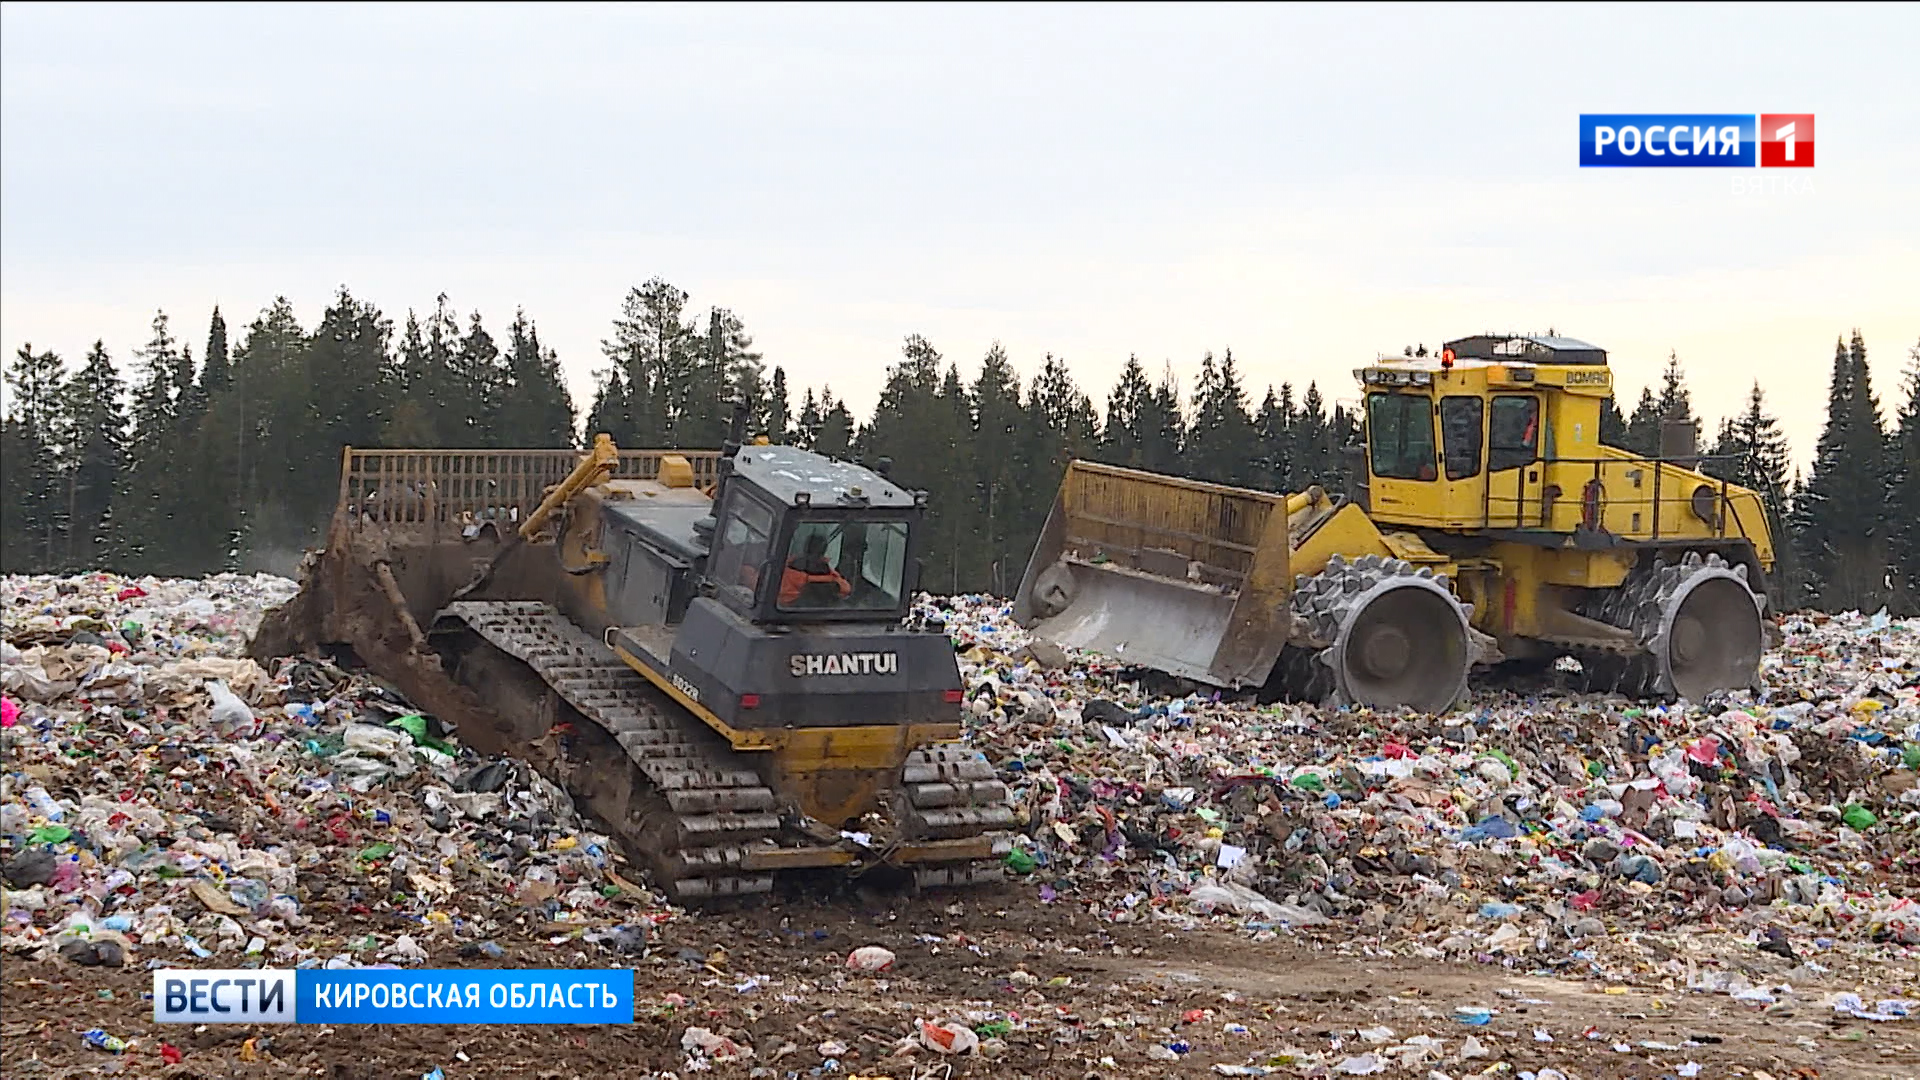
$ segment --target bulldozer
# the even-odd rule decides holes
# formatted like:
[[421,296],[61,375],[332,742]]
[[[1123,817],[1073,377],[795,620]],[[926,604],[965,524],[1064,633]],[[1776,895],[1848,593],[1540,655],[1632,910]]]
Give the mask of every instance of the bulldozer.
[[734,427],[721,451],[622,450],[600,434],[589,451],[344,450],[338,502],[322,549],[308,554],[298,594],[265,617],[249,648],[256,660],[310,652],[365,665],[478,750],[523,758],[572,795],[676,901],[699,903],[769,892],[779,872],[833,867],[853,876],[884,866],[921,887],[973,886],[998,880],[1014,811],[988,760],[962,744],[963,683],[945,626],[914,611],[916,556],[928,499],[889,480],[885,461],[871,468],[743,436],[745,411],[736,407]]
[[1759,493],[1702,473],[1690,421],[1668,426],[1658,457],[1641,456],[1600,442],[1602,405],[1613,389],[1605,350],[1566,336],[1486,334],[1448,342],[1436,355],[1381,356],[1353,373],[1361,387],[1364,475],[1352,497],[1332,497],[1320,485],[1283,495],[1078,460],[1070,463],[1018,589],[1013,616],[1042,640],[1194,683],[1340,705],[1442,712],[1464,701],[1474,669],[1542,668],[1571,656],[1590,688],[1647,698],[1703,702],[1715,693],[1758,688],[1761,655],[1779,633],[1767,610],[1766,576],[1775,565],[1766,507]]

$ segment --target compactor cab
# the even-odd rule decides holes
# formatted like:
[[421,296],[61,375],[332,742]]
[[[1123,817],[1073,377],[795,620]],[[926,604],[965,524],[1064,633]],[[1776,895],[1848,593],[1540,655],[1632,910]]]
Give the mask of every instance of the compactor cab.
[[1537,664],[1571,654],[1600,689],[1694,700],[1755,685],[1766,638],[1764,577],[1774,563],[1766,507],[1759,494],[1705,474],[1690,434],[1652,459],[1600,443],[1602,406],[1614,387],[1603,349],[1558,336],[1486,335],[1450,341],[1437,355],[1384,356],[1354,372],[1363,390],[1365,480],[1354,499],[1329,498],[1318,486],[1289,497],[1076,461],[1070,466],[1016,599],[1016,616],[1049,641],[1223,687],[1275,685],[1287,693],[1386,708],[1445,709],[1465,691],[1470,667],[1504,661]]

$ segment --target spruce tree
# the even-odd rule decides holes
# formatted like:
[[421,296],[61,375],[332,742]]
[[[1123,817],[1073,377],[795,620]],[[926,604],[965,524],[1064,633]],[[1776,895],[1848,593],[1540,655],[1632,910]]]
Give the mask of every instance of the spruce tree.
[[1615,398],[1610,395],[1602,402],[1599,439],[1601,445],[1624,449],[1631,449],[1628,420],[1621,411]]
[[[65,565],[75,569],[114,565],[120,546],[114,514],[116,499],[127,479],[128,422],[122,401],[124,386],[102,341],[96,341],[83,365],[66,386],[61,403],[71,437],[67,452],[66,472],[71,518]],[[199,493],[201,505],[212,508],[231,501],[234,493],[223,486]],[[209,478],[195,469],[196,480],[204,484]]]
[[1163,364],[1163,371],[1150,400],[1150,407],[1143,413],[1141,425],[1147,441],[1143,455],[1146,470],[1187,476],[1184,454],[1187,440],[1187,424],[1179,381],[1169,362]]
[[1331,494],[1353,496],[1365,482],[1366,463],[1364,454],[1355,452],[1361,447],[1361,427],[1357,413],[1340,404],[1336,404],[1328,428],[1330,458],[1335,478],[1333,485],[1328,489]]
[[829,387],[823,387],[821,395],[821,420],[813,451],[835,459],[845,459],[851,456],[855,424],[852,415],[843,402],[834,399]]
[[586,422],[585,438],[589,444],[600,434],[607,434],[619,447],[643,448],[635,430],[632,405],[629,397],[625,375],[618,366],[614,364],[596,374],[597,389]]
[[731,423],[733,400],[747,404],[749,433],[765,431],[769,421],[765,364],[743,323],[731,310],[715,307],[710,312],[702,360],[689,402],[688,435],[676,445],[718,448],[725,438]]
[[777,364],[773,369],[769,383],[763,429],[770,442],[776,445],[788,445],[794,440],[790,393],[784,368]]
[[927,541],[921,547],[932,580],[954,580],[963,551],[960,543],[965,528],[955,523],[965,518],[966,488],[970,477],[960,456],[972,434],[957,425],[965,413],[956,413],[951,403],[942,399],[942,356],[926,338],[916,334],[906,337],[899,362],[891,366],[871,419],[861,432],[860,452],[868,467],[877,467],[881,458],[890,459],[894,481],[908,489],[928,491]]
[[[388,348],[393,325],[373,304],[356,299],[343,285],[313,331],[297,365],[305,375],[304,385],[284,378],[277,379],[268,419],[279,445],[276,484],[269,502],[279,508],[270,521],[262,520],[262,540],[288,548],[307,547],[319,539],[336,500],[343,447],[378,448],[390,426],[397,372]],[[458,347],[457,339],[446,337],[448,323],[439,311],[426,329],[430,357],[439,349],[446,358]]]
[[58,568],[66,545],[67,509],[60,460],[66,439],[61,406],[64,380],[63,362],[52,351],[34,352],[30,344],[21,345],[6,372],[6,380],[14,395],[6,418],[5,473],[5,565],[8,572],[47,572]]
[[1144,466],[1148,436],[1143,424],[1152,407],[1152,388],[1136,355],[1130,354],[1116,383],[1109,395],[1099,451],[1102,459],[1110,463],[1136,468]]
[[943,558],[930,561],[921,588],[956,593],[976,587],[980,529],[973,511],[975,481],[977,476],[971,398],[962,382],[957,365],[949,364],[938,391],[935,431],[930,432],[931,451],[945,459],[928,484],[919,485],[930,494],[929,533],[945,549]]
[[1338,489],[1340,479],[1335,468],[1331,438],[1331,418],[1326,414],[1324,400],[1315,382],[1311,382],[1301,402],[1300,414],[1296,427],[1293,458],[1296,463],[1294,480],[1302,488],[1318,484],[1330,490]]
[[[312,376],[307,364],[308,338],[286,297],[278,297],[249,324],[246,338],[232,356],[230,391],[210,403],[210,415],[203,423],[201,444],[207,467],[232,481],[223,489],[236,493],[230,503],[221,508],[220,523],[228,544],[227,563],[236,569],[251,557],[276,548],[271,533],[283,520],[280,515],[280,485],[308,452],[299,395]],[[298,564],[282,550],[269,567],[279,573],[292,573]]]
[[1660,404],[1650,388],[1643,388],[1642,394],[1627,424],[1624,448],[1638,455],[1651,458],[1659,456],[1662,412]]
[[419,320],[415,312],[409,310],[398,350],[395,379],[398,398],[391,413],[383,442],[389,446],[405,448],[433,448],[443,446],[438,427],[439,411],[434,402],[435,397],[445,393],[444,384],[433,369]]
[[425,447],[456,447],[465,433],[463,418],[470,407],[461,373],[458,355],[460,336],[458,317],[446,293],[436,296],[436,307],[426,320],[422,379],[408,389],[407,398],[419,401],[428,419],[434,437]]
[[1830,387],[1828,416],[1804,490],[1795,498],[1793,529],[1814,601],[1826,611],[1873,610],[1886,601],[1889,547],[1886,436],[1870,383],[1864,343],[1856,331],[1851,348],[1845,340],[1837,342]]
[[132,432],[129,448],[131,468],[128,476],[123,555],[127,569],[137,573],[171,574],[185,572],[190,542],[181,525],[193,515],[181,516],[185,481],[179,470],[185,458],[181,411],[182,369],[191,367],[170,330],[168,317],[161,311],[152,321],[152,336],[146,346],[136,351],[138,378],[132,396]]
[[[1700,441],[1700,421],[1692,412],[1690,394],[1685,384],[1683,370],[1676,351],[1671,351],[1668,363],[1663,371],[1661,389],[1657,402],[1661,425],[1671,422],[1688,424],[1692,432],[1692,441],[1696,447]],[[1656,433],[1656,449],[1660,443]]]
[[492,336],[484,327],[482,315],[476,310],[470,317],[467,333],[460,339],[454,358],[460,408],[450,419],[454,426],[445,445],[457,448],[496,448],[515,444],[511,432],[502,428],[499,415],[510,389],[508,364]]
[[1904,615],[1920,614],[1920,343],[1910,348],[1908,363],[1904,376],[1903,403],[1895,421],[1889,458],[1891,483],[1887,518],[1894,526],[1890,539],[1892,567]]
[[226,323],[217,304],[211,314],[206,350],[202,363],[200,386],[204,394],[209,398],[225,390],[231,379],[231,361]]
[[506,363],[507,384],[491,445],[536,448],[564,448],[576,446],[574,407],[555,351],[542,346],[535,325],[519,309],[510,327]]
[[810,386],[805,391],[793,434],[794,444],[803,449],[813,450],[816,446],[822,425],[822,414],[813,390]]
[[1229,349],[1217,367],[1210,352],[1203,357],[1200,379],[1195,390],[1193,422],[1188,435],[1187,457],[1189,474],[1216,483],[1241,484],[1248,482],[1248,472],[1257,449],[1252,422],[1248,415],[1245,392]]
[[996,341],[988,348],[969,394],[973,419],[973,449],[977,465],[972,494],[972,514],[980,540],[979,550],[969,564],[969,574],[977,588],[998,592],[1004,583],[1024,507],[1022,487],[1041,482],[1023,473],[1026,417],[1021,401],[1021,382],[1004,348]]
[[1280,458],[1284,451],[1284,444],[1290,425],[1282,410],[1279,397],[1270,383],[1254,421],[1256,452],[1251,465],[1254,475],[1253,486],[1269,491],[1284,492],[1284,465]]
[[1006,549],[997,553],[991,572],[994,592],[1004,595],[1018,584],[1028,555],[1049,511],[1069,461],[1087,455],[1096,445],[1098,421],[1090,399],[1074,383],[1063,360],[1048,353],[1044,358],[1042,370],[1030,383],[1024,413],[1022,448],[1019,458],[1026,480],[1009,501],[1018,508]]

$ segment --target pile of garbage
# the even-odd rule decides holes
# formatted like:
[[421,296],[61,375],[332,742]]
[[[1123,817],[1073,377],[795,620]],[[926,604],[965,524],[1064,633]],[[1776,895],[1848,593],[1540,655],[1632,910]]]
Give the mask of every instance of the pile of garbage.
[[506,929],[603,956],[637,950],[666,909],[645,887],[621,876],[610,839],[585,827],[567,797],[523,763],[480,757],[378,680],[321,660],[289,659],[265,669],[243,655],[263,611],[293,595],[295,582],[263,575],[167,581],[92,574],[72,578],[8,577],[0,587],[4,799],[0,799],[0,949],[9,955],[116,968],[257,957],[277,967],[399,966],[451,955],[500,957]]
[[[945,620],[963,659],[973,743],[987,750],[1022,805],[1026,826],[1007,866],[1049,902],[1076,903],[1105,920],[1234,921],[1260,937],[1293,932],[1361,948],[1619,978],[1666,979],[1736,993],[1755,989],[1732,967],[1757,953],[1819,969],[1844,950],[1859,960],[1920,954],[1920,621],[1853,614],[1788,618],[1785,646],[1765,657],[1765,692],[1666,706],[1571,691],[1560,674],[1528,687],[1477,691],[1471,708],[1440,717],[1262,702],[1204,687],[1169,697],[1168,680],[1028,640],[1000,599],[969,596],[925,601],[926,613]],[[1716,931],[1726,965],[1699,966],[1704,931]],[[1684,935],[1685,957],[1642,932]]]

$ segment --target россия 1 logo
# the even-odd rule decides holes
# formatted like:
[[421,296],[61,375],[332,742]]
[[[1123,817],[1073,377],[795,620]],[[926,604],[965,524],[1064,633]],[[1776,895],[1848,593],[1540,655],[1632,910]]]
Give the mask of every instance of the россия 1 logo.
[[1814,114],[1581,114],[1580,119],[1580,167],[1787,167],[1812,168],[1815,156]]

